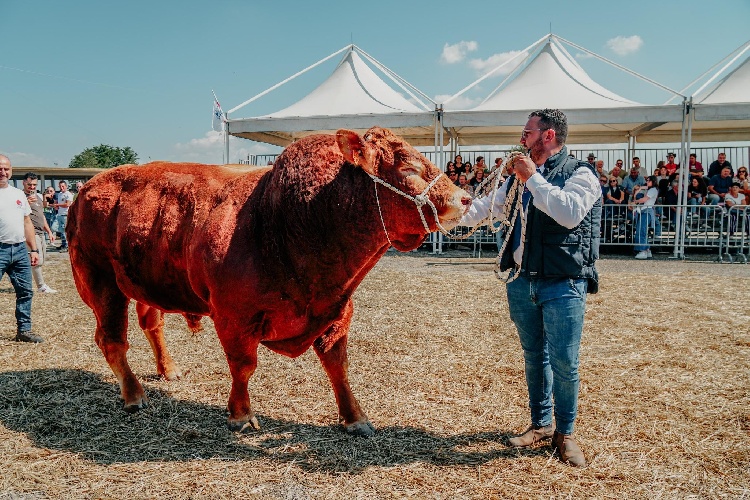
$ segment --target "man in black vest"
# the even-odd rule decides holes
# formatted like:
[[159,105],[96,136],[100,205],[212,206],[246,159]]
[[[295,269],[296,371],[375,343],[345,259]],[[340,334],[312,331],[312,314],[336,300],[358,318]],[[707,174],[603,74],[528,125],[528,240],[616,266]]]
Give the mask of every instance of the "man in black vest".
[[[579,351],[587,293],[597,293],[599,277],[594,264],[598,256],[601,209],[601,189],[593,166],[570,157],[565,144],[568,129],[566,116],[559,110],[543,109],[531,113],[521,136],[521,144],[528,149],[528,155],[514,157],[515,174],[501,187],[495,198],[494,214],[502,213],[506,196],[516,196],[516,181],[525,183],[522,199],[525,210],[517,219],[526,223],[515,224],[509,237],[509,242],[499,260],[500,271],[512,270],[507,285],[510,316],[517,328],[524,353],[526,377],[532,425],[523,433],[509,439],[514,447],[527,447],[550,438],[562,461],[574,466],[585,466],[585,457],[572,435],[577,412]],[[475,200],[460,223],[471,226],[488,216],[493,195]]]

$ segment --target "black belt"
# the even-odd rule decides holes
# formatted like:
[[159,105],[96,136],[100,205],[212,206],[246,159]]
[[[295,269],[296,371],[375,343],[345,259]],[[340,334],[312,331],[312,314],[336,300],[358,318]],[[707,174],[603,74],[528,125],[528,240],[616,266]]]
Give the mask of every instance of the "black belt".
[[4,243],[0,242],[0,248],[10,248],[19,245],[25,245],[25,242],[15,243]]

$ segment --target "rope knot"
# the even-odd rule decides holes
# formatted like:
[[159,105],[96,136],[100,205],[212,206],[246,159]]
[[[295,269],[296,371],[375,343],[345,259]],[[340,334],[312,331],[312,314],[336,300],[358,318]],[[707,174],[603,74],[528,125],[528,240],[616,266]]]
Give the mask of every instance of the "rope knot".
[[419,194],[414,197],[414,201],[418,208],[420,208],[426,204],[428,203],[429,199],[427,195],[425,194]]

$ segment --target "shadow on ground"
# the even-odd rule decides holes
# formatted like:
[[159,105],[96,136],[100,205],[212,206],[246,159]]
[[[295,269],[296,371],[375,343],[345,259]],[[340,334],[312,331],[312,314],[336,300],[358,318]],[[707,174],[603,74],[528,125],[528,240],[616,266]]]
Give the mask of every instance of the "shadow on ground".
[[282,463],[294,463],[305,470],[333,473],[356,473],[370,466],[395,466],[418,462],[446,466],[474,466],[499,458],[513,459],[525,456],[549,454],[549,447],[518,451],[505,446],[506,433],[442,436],[414,427],[386,427],[378,429],[377,435],[369,439],[348,436],[339,426],[312,425],[275,419],[258,415],[263,430],[247,435],[237,435],[227,430],[225,409],[219,406],[174,399],[164,391],[146,387],[151,406],[135,414],[127,414],[122,409],[117,385],[103,381],[99,375],[80,370],[46,369],[0,373],[0,421],[8,430],[24,433],[39,447],[76,453],[96,463],[107,464],[149,461],[187,461],[199,459],[213,459],[233,461],[273,460]]

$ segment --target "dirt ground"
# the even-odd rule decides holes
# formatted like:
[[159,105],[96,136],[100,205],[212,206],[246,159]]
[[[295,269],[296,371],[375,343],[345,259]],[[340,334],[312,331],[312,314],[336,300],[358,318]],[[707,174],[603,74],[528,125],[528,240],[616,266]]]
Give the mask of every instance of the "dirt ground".
[[492,259],[472,259],[455,252],[441,258],[424,253],[389,253],[363,282],[355,296],[355,314],[349,338],[350,378],[355,393],[378,431],[372,439],[348,437],[338,425],[333,392],[313,352],[291,360],[261,348],[259,368],[250,382],[251,399],[263,430],[238,436],[225,427],[225,407],[230,385],[228,368],[211,322],[204,319],[205,332],[192,336],[180,316],[168,316],[167,337],[173,356],[186,373],[182,380],[170,382],[158,379],[150,349],[131,312],[129,358],[150,399],[150,407],[133,415],[122,412],[116,380],[93,341],[94,317],[75,291],[66,254],[52,254],[45,268],[46,281],[60,293],[34,296],[34,330],[46,338],[41,346],[15,343],[14,294],[6,277],[0,284],[0,471],[0,498],[268,498],[297,499],[594,497],[599,498],[750,498],[750,265],[687,261],[604,258],[599,263],[601,292],[589,296],[581,358],[581,390],[576,434],[590,465],[578,470],[560,463],[546,444],[526,451],[509,448],[504,439],[529,425],[521,351],[508,312],[504,286],[492,276]]

